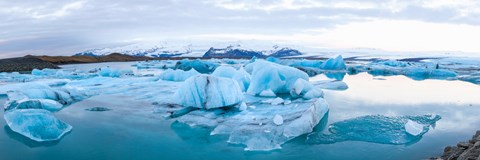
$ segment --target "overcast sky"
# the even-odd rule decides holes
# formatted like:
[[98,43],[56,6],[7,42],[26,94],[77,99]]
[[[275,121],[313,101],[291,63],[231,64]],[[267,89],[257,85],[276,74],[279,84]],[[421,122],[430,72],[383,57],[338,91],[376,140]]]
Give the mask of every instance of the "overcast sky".
[[251,40],[280,41],[298,43],[311,47],[342,48],[373,48],[391,51],[456,51],[480,53],[480,1],[476,0],[324,0],[166,0],[23,0],[0,0],[0,58],[31,54],[54,55],[69,55],[87,49],[101,47],[109,47],[137,43],[167,40],[191,40],[214,41]]

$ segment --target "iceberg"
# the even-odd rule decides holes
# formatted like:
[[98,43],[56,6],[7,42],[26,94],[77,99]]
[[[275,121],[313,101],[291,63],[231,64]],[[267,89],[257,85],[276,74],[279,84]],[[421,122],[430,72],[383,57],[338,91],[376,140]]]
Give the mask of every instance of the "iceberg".
[[236,81],[232,79],[216,77],[208,75],[197,75],[186,80],[173,96],[174,103],[187,107],[192,107],[204,109],[209,109],[230,106],[236,105],[240,103],[243,99],[243,94]]
[[53,76],[57,74],[57,72],[61,71],[62,70],[54,69],[50,69],[46,68],[41,70],[37,69],[33,69],[31,73],[32,75],[41,76]]
[[59,120],[54,117],[52,113],[46,110],[40,109],[18,109],[14,110],[5,112],[4,117],[5,120],[10,129],[22,135],[38,142],[59,140],[61,137],[72,130],[72,126]]
[[103,67],[103,69],[102,67],[98,73],[100,76],[107,77],[113,77],[117,78],[122,76],[126,74],[132,74],[134,73],[130,70],[121,70],[108,67]]
[[339,55],[335,58],[330,58],[324,62],[320,65],[320,68],[326,70],[346,70],[346,65],[344,61],[342,56],[340,55]]
[[434,126],[437,121],[441,119],[441,117],[437,115],[409,116],[390,117],[379,115],[368,115],[333,123],[328,128],[329,133],[317,132],[307,135],[307,143],[318,144],[327,144],[345,141],[361,141],[385,144],[396,144],[394,145],[410,144],[414,143],[421,139],[422,135],[428,132],[430,126]]
[[245,66],[245,70],[251,74],[251,81],[250,85],[247,90],[247,93],[253,95],[258,95],[266,90],[270,90],[276,94],[289,94],[291,89],[293,88],[295,82],[299,79],[303,79],[308,82],[309,77],[306,73],[295,68],[281,65],[263,60],[256,60],[256,61]]
[[181,70],[175,70],[169,69],[165,71],[165,72],[160,75],[160,79],[170,81],[184,81],[189,78],[196,75],[197,75],[201,74],[194,69],[191,69],[187,71]]
[[175,66],[175,69],[188,70],[192,69],[192,68],[199,72],[203,74],[213,72],[219,65],[219,64],[201,60],[190,60],[186,59],[188,60],[182,60],[177,62]]

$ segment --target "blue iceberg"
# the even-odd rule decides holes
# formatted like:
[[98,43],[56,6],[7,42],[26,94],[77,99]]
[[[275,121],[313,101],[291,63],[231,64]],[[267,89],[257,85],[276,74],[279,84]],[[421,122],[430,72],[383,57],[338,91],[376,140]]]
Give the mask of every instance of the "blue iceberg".
[[209,109],[230,106],[236,105],[240,103],[243,99],[243,94],[236,81],[232,79],[216,77],[208,75],[197,75],[186,80],[173,96],[175,103],[187,107],[192,107],[204,109]]
[[52,113],[46,110],[40,109],[18,109],[14,110],[5,112],[4,117],[10,129],[22,135],[38,142],[59,140],[64,135],[72,130],[72,126],[59,120],[54,117]]
[[274,63],[263,60],[258,60],[245,66],[247,72],[251,73],[251,82],[247,90],[247,93],[253,95],[259,95],[264,91],[270,90],[277,94],[289,94],[291,89],[293,88],[295,82],[299,79],[303,79],[308,81],[309,77],[306,73],[295,68]]
[[342,56],[340,55],[339,55],[335,58],[330,58],[324,62],[320,65],[320,68],[326,70],[346,70],[346,65],[344,61]]

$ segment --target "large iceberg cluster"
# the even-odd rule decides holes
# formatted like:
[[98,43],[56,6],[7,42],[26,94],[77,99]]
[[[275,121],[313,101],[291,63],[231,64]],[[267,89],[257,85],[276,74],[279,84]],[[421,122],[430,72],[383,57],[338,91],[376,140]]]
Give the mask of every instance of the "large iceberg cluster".
[[[200,60],[173,60],[140,62],[133,65],[139,70],[161,69],[161,74],[148,76],[135,75],[131,71],[105,67],[86,71],[62,69],[58,70],[33,70],[32,74],[0,73],[0,81],[15,84],[0,85],[0,95],[9,97],[5,107],[4,117],[9,127],[14,131],[36,141],[48,141],[57,140],[72,130],[72,126],[55,118],[54,113],[73,103],[98,95],[118,95],[152,104],[154,112],[164,116],[169,120],[173,120],[193,127],[198,126],[209,129],[210,135],[226,135],[229,143],[245,145],[245,150],[271,150],[281,148],[284,143],[296,137],[307,134],[307,142],[315,144],[333,143],[349,140],[393,144],[406,144],[413,143],[429,130],[439,118],[438,116],[404,116],[396,117],[374,116],[365,116],[334,123],[329,126],[328,133],[313,130],[328,118],[329,104],[323,99],[324,93],[321,89],[344,90],[349,87],[342,81],[346,73],[351,74],[367,72],[373,75],[403,75],[416,79],[454,79],[462,77],[461,72],[426,62],[408,62],[391,60],[366,63],[346,63],[341,56],[325,60],[281,59],[276,58],[244,60],[218,59]],[[324,73],[327,80],[323,80],[311,82],[310,76]],[[475,81],[475,74],[463,78]]]
[[234,144],[242,144],[246,146],[245,150],[266,150],[279,149],[283,143],[298,136],[312,132],[314,128],[327,113],[329,109],[327,102],[323,98],[323,93],[321,89],[311,84],[307,74],[295,68],[258,59],[238,69],[228,66],[218,66],[211,75],[199,75],[188,78],[176,91],[171,101],[174,105],[167,103],[159,103],[155,112],[167,114],[169,118],[174,118],[178,121],[193,126],[213,127],[212,135],[223,134],[229,135],[228,142]]

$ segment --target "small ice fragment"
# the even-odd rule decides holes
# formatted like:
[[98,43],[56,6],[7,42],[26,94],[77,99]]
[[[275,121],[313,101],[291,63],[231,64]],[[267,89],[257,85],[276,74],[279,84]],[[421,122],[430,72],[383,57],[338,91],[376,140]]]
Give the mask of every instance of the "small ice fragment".
[[286,105],[293,103],[290,101],[292,100],[285,100],[284,103]]
[[271,101],[272,106],[273,105],[278,105],[283,103],[284,101],[282,98],[278,97],[274,99]]
[[277,114],[276,114],[273,119],[274,124],[278,125],[282,125],[284,121],[282,116]]
[[111,109],[103,107],[92,107],[94,108],[89,108],[84,110],[91,111],[96,111],[100,112],[107,111],[111,110]]
[[248,106],[249,108],[254,109],[257,107],[255,106],[251,105],[253,106]]
[[270,89],[266,90],[263,90],[259,95],[259,96],[268,97],[275,97],[276,96],[274,92]]
[[242,102],[239,108],[240,111],[243,111],[247,109],[247,106],[245,102]]
[[405,128],[406,132],[414,136],[418,136],[419,135],[423,132],[423,128],[424,126],[418,123],[411,120],[408,120],[406,124],[405,123]]

